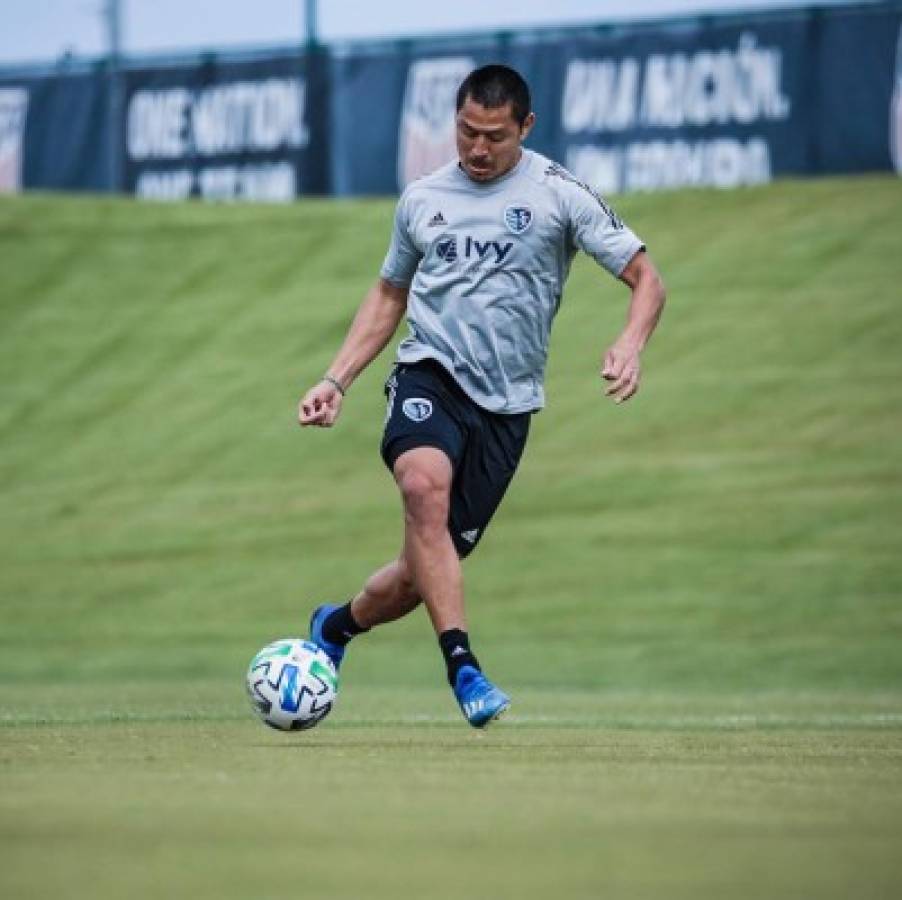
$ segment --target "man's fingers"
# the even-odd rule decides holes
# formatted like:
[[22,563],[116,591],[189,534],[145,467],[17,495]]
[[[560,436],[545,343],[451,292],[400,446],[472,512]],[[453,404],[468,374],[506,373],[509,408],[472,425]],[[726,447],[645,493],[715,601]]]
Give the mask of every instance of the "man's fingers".
[[615,403],[620,403],[632,397],[638,389],[640,374],[640,368],[638,352],[629,348],[624,350],[614,346],[605,353],[601,375],[609,383],[605,390],[605,395],[613,399]]
[[302,425],[314,425],[319,424],[327,409],[319,398],[313,398],[310,400],[302,400],[299,411],[299,423]]
[[601,373],[602,377],[609,381],[615,379],[621,374],[625,361],[623,360],[618,360],[614,354],[608,351],[605,356]]
[[308,400],[306,398],[300,402],[298,419],[300,426],[331,427],[337,419],[340,407],[339,403],[331,403],[315,395]]
[[625,370],[618,374],[617,379],[608,379],[613,382],[606,388],[605,392],[607,396],[615,395],[625,387],[629,382],[632,376],[632,372],[629,370]]
[[312,402],[304,400],[299,404],[299,424],[304,425],[311,424],[315,419],[317,410],[316,405]]
[[612,397],[617,403],[622,402],[632,396],[638,390],[639,378],[639,370],[635,368],[628,368],[620,374],[620,375],[605,391],[606,396]]
[[639,386],[639,373],[634,371],[631,375],[614,394],[614,401],[618,404],[630,399],[637,391]]
[[638,384],[634,383],[629,383],[621,394],[615,397],[614,404],[620,404],[630,399],[638,390]]

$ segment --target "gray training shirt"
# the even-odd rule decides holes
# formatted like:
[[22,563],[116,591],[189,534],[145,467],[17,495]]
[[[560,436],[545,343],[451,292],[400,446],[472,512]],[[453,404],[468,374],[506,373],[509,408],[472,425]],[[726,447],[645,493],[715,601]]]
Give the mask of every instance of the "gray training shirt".
[[407,318],[411,333],[399,346],[398,362],[410,363],[429,358],[443,365],[475,403],[490,411],[509,414],[538,410],[545,404],[543,384],[551,326],[576,249],[581,249],[617,277],[643,244],[592,189],[582,184],[559,165],[533,151],[523,150],[521,158],[511,171],[489,183],[474,182],[455,161],[409,185],[397,206],[391,243],[380,276],[397,287],[409,287]]

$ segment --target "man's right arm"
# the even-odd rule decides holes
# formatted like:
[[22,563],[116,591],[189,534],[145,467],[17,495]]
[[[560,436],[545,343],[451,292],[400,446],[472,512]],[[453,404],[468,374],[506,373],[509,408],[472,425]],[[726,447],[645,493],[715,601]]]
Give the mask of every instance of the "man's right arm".
[[344,392],[373,359],[383,350],[394,334],[407,306],[408,288],[397,286],[381,277],[367,293],[351,325],[343,344],[327,371],[325,378],[308,391],[299,404],[298,417],[300,426],[313,425],[323,427],[330,427],[339,415]]

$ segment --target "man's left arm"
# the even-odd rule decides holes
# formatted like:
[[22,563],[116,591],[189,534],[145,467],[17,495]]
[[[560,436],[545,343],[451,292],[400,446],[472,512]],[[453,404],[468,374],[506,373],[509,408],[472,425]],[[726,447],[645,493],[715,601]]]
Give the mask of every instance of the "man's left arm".
[[650,338],[660,317],[666,297],[664,285],[652,261],[644,250],[640,250],[632,258],[618,277],[632,290],[626,326],[618,338],[604,355],[601,376],[610,383],[605,392],[618,404],[627,400],[638,391],[641,375],[640,354]]

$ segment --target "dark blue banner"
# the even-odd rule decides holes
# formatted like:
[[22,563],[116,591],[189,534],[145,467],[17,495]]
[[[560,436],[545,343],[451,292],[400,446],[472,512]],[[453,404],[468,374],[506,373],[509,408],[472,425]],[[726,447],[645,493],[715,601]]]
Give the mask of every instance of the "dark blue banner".
[[322,114],[328,103],[328,84],[320,57],[316,55],[244,62],[221,62],[213,58],[197,66],[133,70],[126,73],[123,130],[124,188],[138,196],[159,199],[184,199],[192,197],[214,200],[290,201],[300,194],[327,193],[327,134]]
[[810,38],[806,19],[800,16],[775,22],[707,23],[690,28],[673,26],[646,30],[636,35],[600,35],[572,40],[557,57],[558,119],[552,153],[579,177],[606,192],[661,189],[688,186],[732,187],[767,182],[775,175],[801,173],[808,169],[810,118],[806,97],[809,87]]
[[864,7],[857,10],[824,12],[816,22],[817,33],[816,78],[822,89],[814,93],[816,110],[812,117],[813,170],[822,173],[839,173],[886,170],[894,166],[902,174],[902,73],[902,14],[898,11]]
[[0,81],[0,192],[11,192],[30,187],[52,190],[108,190],[110,183],[112,143],[106,74],[99,70],[91,73],[53,75]]
[[455,156],[454,101],[458,84],[473,67],[494,61],[519,68],[531,85],[537,122],[528,143],[605,193],[696,186],[730,187],[763,183],[780,176],[902,169],[902,3],[893,3],[688,19],[679,21],[341,45],[305,54],[259,54],[129,66],[114,80],[102,67],[16,79],[0,73],[0,189],[120,189],[147,198],[287,201],[304,194],[392,194]]

